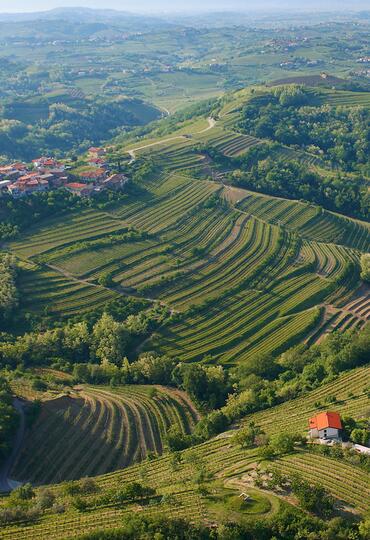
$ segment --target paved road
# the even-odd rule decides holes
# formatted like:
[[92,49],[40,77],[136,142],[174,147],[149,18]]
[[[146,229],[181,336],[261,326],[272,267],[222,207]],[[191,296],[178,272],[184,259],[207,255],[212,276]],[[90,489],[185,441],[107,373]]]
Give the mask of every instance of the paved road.
[[[182,139],[186,140],[186,135],[178,135],[165,139],[161,139],[152,143],[149,143],[145,145],[137,147],[131,150],[127,151],[131,158],[129,165],[136,161],[136,156],[135,152],[140,150],[159,145],[165,143],[180,139],[181,141]],[[216,124],[216,120],[210,116],[207,120],[208,122],[208,126],[200,131],[193,134],[201,134],[206,132],[214,128]]]
[[8,492],[17,487],[20,483],[10,479],[9,475],[17,457],[21,447],[24,436],[25,428],[25,417],[24,413],[23,404],[19,399],[14,399],[13,404],[19,414],[20,418],[19,426],[13,443],[13,448],[11,453],[4,463],[0,471],[0,492]]

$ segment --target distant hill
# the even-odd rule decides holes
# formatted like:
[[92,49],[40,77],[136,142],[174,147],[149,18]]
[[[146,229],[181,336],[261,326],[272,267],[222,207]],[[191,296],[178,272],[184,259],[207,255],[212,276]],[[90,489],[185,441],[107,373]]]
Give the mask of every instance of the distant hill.
[[121,27],[123,26],[132,31],[141,31],[146,28],[158,27],[159,28],[172,27],[173,23],[164,21],[160,18],[143,15],[122,11],[99,9],[92,9],[80,7],[74,8],[58,8],[47,11],[24,13],[0,13],[0,22],[13,22],[20,23],[42,20],[46,20],[51,21],[60,20],[83,23],[90,23],[99,22],[117,24]]

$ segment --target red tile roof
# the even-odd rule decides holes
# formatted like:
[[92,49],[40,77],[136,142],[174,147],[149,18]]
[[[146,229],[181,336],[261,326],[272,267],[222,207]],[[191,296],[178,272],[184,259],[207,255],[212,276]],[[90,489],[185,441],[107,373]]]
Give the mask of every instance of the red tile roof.
[[82,189],[90,187],[86,184],[80,183],[74,182],[76,183],[69,183],[65,185],[65,187],[73,189]]
[[339,414],[335,412],[323,412],[309,419],[309,425],[310,429],[315,429],[320,430],[328,428],[342,429],[341,419]]
[[105,170],[100,168],[98,168],[93,171],[88,171],[79,173],[79,177],[80,176],[84,178],[97,178],[101,176],[105,175]]

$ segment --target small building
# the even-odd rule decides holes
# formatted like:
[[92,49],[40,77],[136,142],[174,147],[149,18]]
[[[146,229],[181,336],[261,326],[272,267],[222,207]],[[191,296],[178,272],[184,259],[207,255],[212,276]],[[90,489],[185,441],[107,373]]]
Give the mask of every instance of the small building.
[[89,182],[98,183],[102,182],[106,177],[106,173],[105,169],[100,168],[96,168],[96,169],[79,173],[78,176],[85,181]]
[[73,183],[66,183],[64,187],[71,193],[78,196],[83,197],[87,197],[91,196],[92,193],[94,189],[95,188],[91,185],[86,184],[82,183],[75,182]]
[[127,184],[129,180],[124,174],[113,174],[101,182],[101,186],[105,188],[111,189],[118,190],[123,188],[125,184]]
[[339,440],[342,428],[341,418],[339,414],[335,412],[330,412],[328,411],[320,413],[313,417],[309,419],[309,432],[310,438],[314,439],[333,440]]
[[0,180],[0,194],[2,194],[8,192],[8,187],[11,183],[11,180]]
[[96,147],[93,147],[89,148],[88,152],[90,156],[95,158],[99,158],[105,155],[106,152],[104,148]]

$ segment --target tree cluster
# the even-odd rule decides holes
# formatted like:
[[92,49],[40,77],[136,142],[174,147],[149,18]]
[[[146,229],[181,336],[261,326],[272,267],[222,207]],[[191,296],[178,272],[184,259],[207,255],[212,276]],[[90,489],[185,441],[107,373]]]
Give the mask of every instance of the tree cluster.
[[0,379],[0,467],[3,460],[10,452],[15,431],[18,425],[18,414],[12,403],[13,399],[9,385],[5,378],[1,376]]
[[23,110],[22,103],[15,101],[6,105],[0,125],[0,144],[2,155],[11,160],[18,159],[29,161],[36,155],[44,154],[53,154],[57,156],[62,156],[69,152],[81,152],[93,145],[97,145],[115,136],[119,130],[129,130],[144,123],[142,115],[136,113],[141,109],[146,112],[149,119],[153,120],[158,117],[159,111],[137,99],[128,100],[124,98],[119,98],[111,100],[97,98],[93,100],[79,100],[72,104],[60,103],[44,104],[47,113],[45,118],[36,118],[32,124],[23,120]]
[[8,321],[18,306],[19,302],[18,293],[16,283],[17,271],[17,267],[15,259],[12,255],[6,254],[0,256],[0,326]]
[[324,157],[332,163],[338,165],[345,170],[354,170],[359,169],[368,172],[370,165],[369,127],[370,113],[366,108],[356,107],[337,107],[326,105],[318,106],[319,99],[303,87],[295,86],[279,87],[272,91],[249,101],[243,110],[241,119],[238,128],[257,137],[270,139],[286,145],[298,147]]

